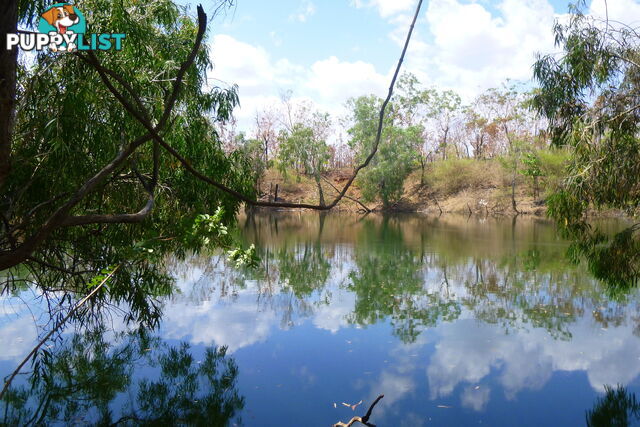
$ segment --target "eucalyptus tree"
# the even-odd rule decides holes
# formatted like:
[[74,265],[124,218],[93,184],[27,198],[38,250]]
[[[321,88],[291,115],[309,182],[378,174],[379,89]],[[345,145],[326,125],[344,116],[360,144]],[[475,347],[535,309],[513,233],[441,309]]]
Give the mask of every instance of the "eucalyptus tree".
[[613,285],[613,289],[637,283],[640,272],[640,242],[637,223],[612,239],[587,224],[585,214],[589,207],[622,209],[632,213],[640,207],[640,141],[638,137],[640,129],[640,94],[639,35],[635,28],[618,22],[614,22],[583,14],[587,4],[580,2],[572,6],[568,21],[564,24],[558,23],[554,26],[556,44],[562,51],[560,55],[540,56],[534,66],[534,76],[540,86],[533,101],[536,110],[548,119],[553,143],[558,146],[568,146],[572,152],[563,188],[549,200],[549,212],[575,241],[572,254],[578,259],[583,255],[587,257],[591,271],[598,277]]
[[[365,200],[372,200],[379,196],[385,209],[390,207],[399,201],[403,193],[404,182],[414,168],[417,152],[416,148],[422,143],[423,130],[421,126],[401,127],[396,106],[392,105],[392,113],[385,117],[385,124],[380,140],[380,147],[377,156],[371,161],[371,165],[362,173],[359,181]],[[351,111],[351,120],[352,126],[347,130],[350,137],[350,145],[357,158],[363,158],[375,142],[376,132],[377,113],[381,100],[373,95],[348,100],[348,106]]]
[[448,90],[440,91],[433,88],[427,90],[422,94],[423,102],[427,105],[429,117],[433,120],[434,126],[437,130],[436,134],[438,146],[438,150],[441,152],[443,161],[447,158],[447,152],[451,139],[451,132],[456,120],[461,112],[462,106],[462,102],[460,96],[452,90]]
[[495,122],[489,120],[486,116],[479,112],[477,104],[464,108],[464,126],[466,131],[468,144],[467,147],[470,145],[473,153],[467,153],[477,159],[483,159],[491,156],[495,151],[496,138],[498,131]]
[[[206,241],[192,235],[205,232],[211,244],[228,244],[226,228],[240,205],[238,200],[207,184],[189,177],[161,143],[188,156],[203,171],[245,194],[254,194],[246,159],[238,153],[226,156],[215,133],[214,123],[227,120],[238,100],[236,87],[205,89],[206,75],[211,60],[205,44],[206,16],[200,7],[197,20],[169,0],[111,2],[102,0],[88,0],[82,3],[86,18],[95,33],[121,32],[128,34],[122,50],[71,54],[38,53],[31,62],[17,62],[17,100],[15,106],[15,123],[11,137],[11,169],[4,180],[0,194],[0,270],[8,269],[0,280],[8,287],[31,280],[44,288],[82,290],[91,277],[106,267],[124,262],[110,291],[147,312],[155,306],[144,297],[169,293],[171,280],[163,273],[161,253],[169,250],[181,253]],[[20,7],[21,24],[30,26],[44,5],[26,2]],[[220,207],[219,215],[201,218],[208,226],[194,224],[199,214],[213,214]]]
[[[461,98],[457,93],[451,90],[440,90],[434,87],[428,88],[423,88],[416,76],[410,73],[405,73],[398,81],[398,92],[394,99],[396,107],[396,114],[400,123],[406,127],[421,125],[425,130],[425,149],[428,142],[426,128],[431,129],[430,135],[436,140],[432,152],[442,152],[443,160],[447,158],[447,151],[452,140],[452,131],[463,111]],[[427,150],[424,154],[425,159],[432,150]]]
[[331,156],[329,146],[327,142],[331,127],[331,122],[329,114],[316,111],[299,117],[299,121],[292,124],[290,129],[283,129],[279,136],[278,164],[282,172],[286,175],[287,169],[293,168],[313,177],[318,190],[319,205],[324,206],[325,202],[323,190],[321,183],[322,173],[326,170]]
[[[429,146],[428,142],[435,132],[427,130],[428,122],[430,115],[426,101],[429,92],[424,90],[416,76],[410,73],[405,73],[399,79],[397,93],[394,98],[396,109],[397,120],[401,126],[407,129],[412,129],[414,136],[412,140],[414,144],[415,153],[421,169],[420,182],[421,186],[425,184],[425,174],[427,162],[432,158],[436,150]],[[421,136],[416,134],[421,132]]]
[[522,161],[523,150],[533,141],[533,136],[530,131],[530,125],[532,121],[532,115],[529,108],[530,94],[518,88],[518,86],[507,81],[499,88],[490,88],[478,97],[477,102],[483,104],[488,111],[488,117],[494,130],[499,129],[498,133],[502,133],[502,152],[507,154],[502,163],[511,175],[511,196],[512,208],[515,213],[519,213],[517,207],[515,194],[516,190],[516,182]]
[[242,132],[235,136],[234,147],[248,163],[249,167],[248,171],[257,192],[259,193],[261,187],[260,183],[263,176],[268,167],[269,163],[265,154],[263,141],[256,139],[247,139],[246,135]]
[[277,128],[277,115],[273,111],[265,109],[265,110],[256,113],[254,131],[255,139],[261,142],[263,154],[263,162],[268,165],[270,160],[274,157],[274,154],[277,150],[278,135]]

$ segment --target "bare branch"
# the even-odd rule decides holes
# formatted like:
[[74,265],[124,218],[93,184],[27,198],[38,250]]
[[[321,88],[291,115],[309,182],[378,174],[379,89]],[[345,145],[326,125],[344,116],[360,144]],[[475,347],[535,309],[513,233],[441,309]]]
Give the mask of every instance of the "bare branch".
[[[346,195],[343,197],[356,203],[360,205],[365,211],[366,213],[370,213],[371,209],[369,208],[357,199]],[[340,191],[332,182],[324,177],[321,178],[330,185],[335,191],[339,193]]]
[[358,422],[367,426],[374,427],[376,426],[368,422],[371,415],[373,409],[377,404],[385,395],[379,395],[376,399],[371,405],[366,413],[363,417],[354,417],[347,423],[339,422],[333,425],[333,427],[351,427],[354,423]]

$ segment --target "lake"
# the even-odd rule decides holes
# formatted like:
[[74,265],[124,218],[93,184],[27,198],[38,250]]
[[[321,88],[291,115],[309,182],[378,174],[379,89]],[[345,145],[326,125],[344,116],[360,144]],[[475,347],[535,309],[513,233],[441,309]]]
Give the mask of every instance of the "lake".
[[[385,397],[374,407],[370,421],[379,426],[480,425],[502,426],[585,425],[586,419],[632,399],[640,390],[640,301],[636,290],[615,298],[581,265],[572,264],[567,257],[568,243],[558,236],[554,224],[540,217],[485,218],[448,215],[433,217],[412,214],[392,216],[282,212],[239,217],[240,240],[257,245],[260,267],[234,269],[223,254],[189,256],[186,260],[167,259],[167,270],[177,279],[174,294],[160,299],[164,315],[156,331],[138,329],[124,322],[126,308],[116,305],[99,322],[71,323],[17,379],[0,409],[7,424],[165,424],[178,421],[183,424],[269,426],[327,426],[363,415],[378,394]],[[33,289],[2,296],[0,303],[0,372],[6,378],[32,349],[49,318],[44,299]],[[611,232],[624,225],[621,220],[606,220],[598,225]],[[604,400],[607,387],[613,400]]]

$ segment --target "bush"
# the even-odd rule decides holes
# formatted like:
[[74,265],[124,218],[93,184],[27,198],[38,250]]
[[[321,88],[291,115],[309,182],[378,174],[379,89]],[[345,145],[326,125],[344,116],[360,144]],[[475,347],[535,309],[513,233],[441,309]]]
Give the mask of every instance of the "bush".
[[566,177],[566,169],[569,159],[569,154],[567,150],[559,149],[547,149],[545,150],[541,150],[536,153],[540,161],[540,165],[542,182],[542,186],[546,195],[548,195],[556,191],[564,178]]
[[457,193],[466,189],[492,188],[501,186],[504,179],[504,170],[496,160],[452,159],[435,161],[431,166],[431,170],[427,175],[427,182],[433,189],[445,195]]
[[542,175],[548,177],[562,178],[566,175],[565,169],[569,159],[569,155],[568,151],[561,149],[548,149],[546,150],[541,150],[536,153],[540,161],[540,167],[542,171]]

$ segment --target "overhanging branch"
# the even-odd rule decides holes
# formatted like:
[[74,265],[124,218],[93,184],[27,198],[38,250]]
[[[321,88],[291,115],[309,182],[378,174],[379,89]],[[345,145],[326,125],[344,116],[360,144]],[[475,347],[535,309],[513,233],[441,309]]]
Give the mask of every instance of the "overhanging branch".
[[[381,107],[375,141],[371,151],[363,163],[357,166],[353,174],[334,200],[329,205],[319,205],[299,203],[257,201],[205,175],[192,166],[191,162],[184,157],[160,136],[150,121],[144,118],[133,106],[110,82],[106,75],[114,72],[101,66],[95,57],[95,61],[88,62],[93,65],[103,78],[108,88],[121,103],[147,130],[154,140],[170,154],[179,161],[186,170],[200,180],[252,206],[280,208],[298,208],[318,210],[329,210],[336,206],[345,196],[360,171],[368,166],[377,152],[382,134],[386,109],[392,97],[394,88],[404,60],[423,1],[419,0],[418,4],[406,38],[404,46],[389,87],[388,93]],[[174,95],[175,91],[186,71],[186,67],[182,67],[174,84],[174,92],[168,97],[166,105],[172,105],[176,98]],[[197,51],[193,50],[189,58],[194,58]],[[198,10],[199,18],[202,12],[200,5]],[[167,118],[165,114],[163,121]]]
[[[142,145],[151,140],[160,138],[159,133],[168,121],[177,100],[182,83],[187,70],[192,65],[199,50],[205,33],[207,19],[202,6],[198,6],[198,30],[192,50],[181,66],[173,83],[172,90],[165,99],[163,115],[155,126],[151,126],[150,121],[146,120],[145,113],[137,110],[115,87],[109,78],[110,72],[105,69],[97,68],[103,82],[120,102],[137,120],[148,124],[147,133],[139,137],[120,150],[114,159],[77,189],[70,198],[51,215],[40,229],[22,243],[16,248],[0,254],[0,271],[13,267],[25,261],[42,242],[50,236],[52,232],[61,227],[97,223],[138,222],[143,219],[151,212],[153,205],[153,195],[142,210],[134,214],[110,215],[70,216],[71,210],[122,164]],[[87,57],[79,56],[94,67],[99,64],[96,56],[92,53]],[[154,177],[152,181],[157,182],[157,168],[158,150],[154,148]],[[129,91],[131,86],[124,84],[125,89]],[[143,105],[137,99],[136,104]]]

